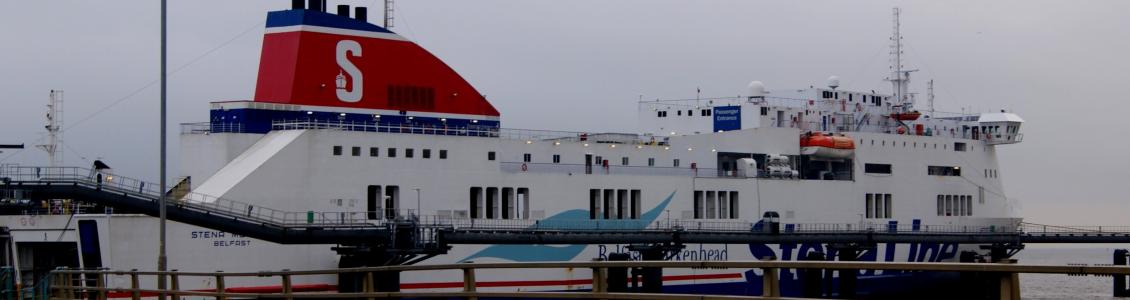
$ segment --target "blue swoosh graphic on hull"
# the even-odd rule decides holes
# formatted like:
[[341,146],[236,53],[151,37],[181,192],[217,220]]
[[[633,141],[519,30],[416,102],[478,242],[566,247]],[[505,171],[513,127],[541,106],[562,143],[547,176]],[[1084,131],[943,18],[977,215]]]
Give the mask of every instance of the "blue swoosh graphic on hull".
[[[642,230],[657,219],[672,199],[676,192],[674,191],[654,208],[642,214],[639,219],[629,220],[595,220],[589,219],[589,211],[581,209],[568,210],[539,221],[528,229],[535,229],[539,228],[569,230],[594,229]],[[477,258],[497,258],[520,262],[545,261],[565,261],[572,260],[583,251],[587,245],[492,245],[461,260],[463,262]]]

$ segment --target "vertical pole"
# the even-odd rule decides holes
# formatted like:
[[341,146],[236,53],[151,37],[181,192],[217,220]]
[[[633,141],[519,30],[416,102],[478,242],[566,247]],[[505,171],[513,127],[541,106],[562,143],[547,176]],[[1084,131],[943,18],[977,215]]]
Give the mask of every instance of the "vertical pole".
[[[762,297],[780,297],[779,278],[778,268],[774,267],[763,268],[763,284]],[[773,261],[777,258],[770,256],[761,259],[763,261]]]
[[[163,272],[167,270],[166,240],[166,177],[166,155],[167,151],[166,146],[166,110],[167,82],[166,77],[167,53],[167,0],[161,0],[161,39],[160,68],[160,148],[159,184],[160,186],[159,211],[159,251],[157,265],[158,272]],[[166,287],[166,277],[162,275],[158,277],[158,290],[164,290]],[[158,299],[166,299],[163,292]]]
[[139,279],[138,276],[137,269],[130,270],[131,292],[131,299],[135,300],[139,300],[141,299]]
[[[1128,276],[1124,274],[1113,275],[1113,297],[1130,297],[1130,290],[1127,289],[1127,280]],[[1125,249],[1118,249],[1114,251],[1113,258],[1113,266],[1123,266],[1127,265],[1129,252]]]
[[[1001,273],[1000,282],[1000,300],[1020,300],[1019,278],[1018,273],[1010,272],[1006,273]],[[1014,264],[1018,261],[1014,259],[1006,259],[999,262],[1003,264]]]
[[171,286],[170,288],[171,290],[170,296],[171,300],[179,300],[179,294],[178,292],[180,288],[178,273],[177,275],[178,270],[173,269],[169,275]]
[[[464,287],[463,291],[468,293],[472,293],[476,292],[476,286],[475,273],[474,268],[470,267],[464,267],[463,270],[463,279]],[[469,300],[476,300],[477,297],[470,296],[466,298]]]
[[96,279],[97,295],[96,300],[103,300],[107,299],[106,281],[105,274],[101,272],[96,274],[97,278]]
[[224,277],[221,271],[217,271],[215,276],[216,284],[216,292],[218,293],[217,300],[226,300],[225,290]]
[[[282,281],[282,290],[284,298],[285,299],[289,300],[293,299],[293,289],[292,285],[291,276],[289,273],[285,273],[281,275]],[[289,272],[288,268],[281,271],[287,272]]]
[[[363,288],[363,292],[367,294],[376,292],[374,280],[374,276],[373,272],[366,272],[364,278]],[[370,294],[366,298],[371,300],[374,299]]]
[[607,293],[607,283],[605,271],[606,269],[602,267],[593,267],[592,270],[592,293]]

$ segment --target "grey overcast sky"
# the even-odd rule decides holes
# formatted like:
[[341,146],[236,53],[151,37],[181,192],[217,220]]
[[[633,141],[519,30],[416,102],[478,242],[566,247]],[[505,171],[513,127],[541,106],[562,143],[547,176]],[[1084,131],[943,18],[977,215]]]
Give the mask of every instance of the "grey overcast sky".
[[[1124,185],[1130,183],[1130,139],[1122,135],[1130,101],[1126,91],[1130,78],[1130,1],[417,1],[397,1],[394,31],[416,41],[458,70],[501,110],[504,127],[565,130],[636,131],[635,103],[638,98],[691,98],[699,86],[704,96],[736,96],[750,80],[762,80],[770,90],[823,85],[828,75],[839,75],[844,89],[890,92],[885,77],[892,6],[902,6],[907,65],[919,69],[912,88],[923,93],[926,79],[936,80],[937,109],[948,111],[1009,109],[1026,118],[1024,143],[999,147],[1001,174],[1008,194],[1023,203],[1023,213],[1030,222],[1060,224],[1130,225]],[[103,158],[121,174],[153,180],[157,179],[158,91],[154,83],[159,71],[159,1],[14,1],[0,9],[0,143],[41,143],[48,90],[66,90],[66,164],[87,166],[94,158]],[[289,0],[266,1],[169,1],[169,32],[169,100],[171,177],[178,173],[178,123],[206,121],[209,101],[249,99],[253,93],[266,11],[287,9]],[[42,164],[47,160],[40,150],[0,152],[1,163]],[[331,4],[369,5],[378,20],[381,1],[331,1]]]

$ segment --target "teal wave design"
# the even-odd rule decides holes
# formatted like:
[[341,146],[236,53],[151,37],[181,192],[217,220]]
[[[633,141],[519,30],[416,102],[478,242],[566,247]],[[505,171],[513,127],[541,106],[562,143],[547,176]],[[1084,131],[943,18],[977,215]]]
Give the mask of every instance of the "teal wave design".
[[[657,219],[662,213],[675,195],[674,191],[654,208],[642,214],[640,219],[626,220],[595,220],[589,219],[589,211],[581,209],[568,210],[538,221],[528,229],[591,230],[595,229],[618,230],[642,230]],[[583,251],[587,245],[494,245],[486,248],[461,260],[463,262],[477,258],[498,258],[518,262],[549,261],[565,261],[572,260]]]

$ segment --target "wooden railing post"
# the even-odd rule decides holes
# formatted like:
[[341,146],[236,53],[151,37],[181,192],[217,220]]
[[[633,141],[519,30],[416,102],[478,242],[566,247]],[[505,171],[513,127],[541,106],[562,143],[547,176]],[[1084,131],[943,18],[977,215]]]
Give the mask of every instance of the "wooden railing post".
[[[1005,300],[1020,300],[1019,274],[1014,272],[1005,272],[1001,273],[1000,284],[1000,299]],[[1000,261],[1001,264],[1016,264],[1017,260],[1015,259],[1005,259]]]
[[[369,294],[376,292],[374,280],[374,273],[370,271],[365,273],[364,279],[363,288],[364,293]],[[371,300],[374,299],[371,295],[367,295],[366,298]]]
[[[476,293],[476,286],[475,271],[473,267],[468,266],[463,268],[463,279],[464,287],[463,291],[469,293]],[[475,300],[478,298],[473,296],[468,296],[467,299],[470,300]]]
[[131,299],[135,300],[139,300],[141,299],[139,279],[138,270],[133,268],[129,273],[130,278],[131,282]]
[[106,275],[100,269],[97,274],[96,281],[97,295],[96,299],[101,300],[106,300],[107,298]]
[[216,271],[215,279],[216,283],[217,300],[226,300],[225,288],[223,271]]
[[[767,297],[780,297],[779,279],[778,268],[774,267],[763,268],[763,291],[762,296]],[[762,261],[774,261],[775,257],[767,257],[762,259]]]
[[180,288],[179,283],[179,277],[177,273],[178,272],[177,268],[170,271],[169,276],[170,288],[171,290],[169,294],[171,300],[179,300],[179,294],[178,292]]
[[606,268],[602,267],[593,267],[592,270],[592,293],[607,293],[607,281],[605,272]]
[[289,274],[290,270],[288,269],[282,269],[283,274],[281,275],[282,283],[282,290],[284,299],[290,300],[293,299],[293,288],[291,278],[291,274]]

